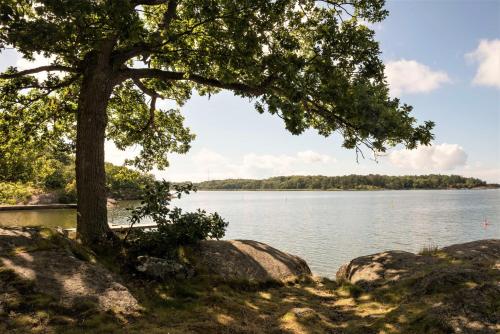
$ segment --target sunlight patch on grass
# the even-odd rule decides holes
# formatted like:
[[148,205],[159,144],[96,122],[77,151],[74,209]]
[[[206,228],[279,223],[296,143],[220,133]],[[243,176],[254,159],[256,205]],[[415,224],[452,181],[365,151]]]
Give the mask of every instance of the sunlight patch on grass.
[[260,292],[258,293],[260,297],[261,298],[266,300],[270,300],[272,299],[272,295],[268,292]]

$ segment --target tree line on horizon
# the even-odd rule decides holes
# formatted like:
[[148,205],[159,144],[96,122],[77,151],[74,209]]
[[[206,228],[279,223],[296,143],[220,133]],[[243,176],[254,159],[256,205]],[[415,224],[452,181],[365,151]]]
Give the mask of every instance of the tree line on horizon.
[[315,176],[281,176],[264,179],[236,179],[214,180],[201,182],[195,185],[202,190],[366,190],[389,189],[393,190],[412,189],[460,189],[465,188],[470,189],[480,187],[497,187],[500,185],[494,184],[490,184],[480,179],[455,175],[436,175],[438,174],[424,175],[390,176],[385,175],[372,174],[368,175],[323,176],[319,175]]

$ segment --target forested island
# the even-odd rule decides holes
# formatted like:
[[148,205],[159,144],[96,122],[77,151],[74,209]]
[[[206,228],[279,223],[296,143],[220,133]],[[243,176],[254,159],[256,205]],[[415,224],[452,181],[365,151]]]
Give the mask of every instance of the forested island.
[[391,176],[383,175],[372,174],[366,175],[324,176],[319,175],[315,176],[282,176],[263,179],[237,179],[215,180],[201,182],[197,184],[198,189],[203,190],[381,190],[385,189],[394,190],[423,189],[458,189],[489,188],[500,188],[499,184],[489,184],[482,180],[475,178],[465,177],[457,175],[435,175],[437,174],[423,175]]

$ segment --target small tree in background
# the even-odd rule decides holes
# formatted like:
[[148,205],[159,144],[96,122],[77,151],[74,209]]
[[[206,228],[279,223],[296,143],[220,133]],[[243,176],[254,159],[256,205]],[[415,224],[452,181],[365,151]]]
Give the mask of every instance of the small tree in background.
[[[374,32],[358,22],[379,22],[387,15],[383,0],[322,1],[304,0],[3,0],[0,5],[0,48],[13,47],[29,60],[38,52],[49,59],[46,65],[22,71],[12,68],[0,75],[0,117],[1,141],[21,145],[24,140],[36,141],[53,140],[72,144],[76,154],[76,171],[78,206],[77,233],[83,242],[91,246],[104,245],[112,234],[107,224],[104,144],[106,139],[112,140],[120,149],[139,144],[143,149],[132,163],[143,169],[167,167],[167,152],[187,152],[193,136],[183,125],[183,118],[177,109],[162,110],[156,107],[157,99],[172,99],[180,106],[189,99],[194,89],[203,96],[227,90],[253,101],[258,112],[268,112],[282,118],[287,129],[295,135],[314,127],[324,137],[338,131],[344,138],[343,147],[358,150],[362,144],[377,152],[401,142],[409,149],[431,142],[433,122],[418,125],[410,113],[413,108],[389,97],[378,44],[374,39]],[[43,72],[48,73],[45,79],[33,75]]]

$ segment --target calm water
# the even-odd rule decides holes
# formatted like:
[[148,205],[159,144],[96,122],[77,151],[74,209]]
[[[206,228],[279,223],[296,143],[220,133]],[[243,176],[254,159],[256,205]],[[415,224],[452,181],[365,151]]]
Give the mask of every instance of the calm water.
[[[428,191],[327,192],[198,192],[174,203],[186,210],[200,208],[218,212],[230,222],[225,238],[252,239],[262,241],[282,250],[296,254],[304,258],[316,274],[333,276],[341,264],[355,257],[390,249],[398,249],[416,252],[422,247],[430,244],[444,246],[449,244],[487,238],[500,238],[500,190],[453,190],[439,191]],[[0,224],[63,226],[75,226],[75,213],[71,210],[48,210],[44,211],[0,213]],[[124,223],[127,212],[124,208],[135,203],[125,202],[110,211],[110,222]],[[491,224],[486,227],[482,224],[487,219]]]

